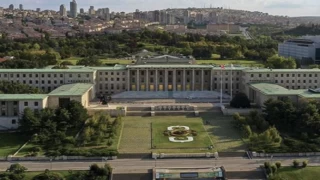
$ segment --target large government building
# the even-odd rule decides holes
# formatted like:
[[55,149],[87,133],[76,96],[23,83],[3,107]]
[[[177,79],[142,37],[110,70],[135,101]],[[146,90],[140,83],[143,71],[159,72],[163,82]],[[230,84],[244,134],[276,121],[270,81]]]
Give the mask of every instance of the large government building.
[[[160,98],[188,98],[182,94],[195,92],[194,99],[201,98],[207,100],[211,98],[213,102],[219,103],[221,89],[224,97],[231,96],[239,92],[243,92],[247,94],[251,101],[259,105],[269,98],[276,98],[289,97],[293,100],[299,100],[299,98],[311,98],[315,99],[320,98],[320,92],[318,89],[320,86],[320,69],[265,69],[249,67],[226,66],[222,68],[220,66],[208,65],[198,65],[192,57],[179,57],[165,55],[138,59],[136,63],[131,65],[116,65],[112,67],[96,67],[70,66],[69,69],[53,69],[49,67],[42,69],[0,69],[0,80],[23,83],[41,89],[48,94],[28,94],[22,95],[4,94],[0,95],[1,106],[0,119],[0,127],[16,128],[19,117],[26,107],[37,110],[47,107],[57,107],[62,106],[72,100],[77,100],[87,107],[94,98],[103,95],[117,95],[129,92],[137,93],[134,97],[125,97],[134,99],[145,98],[153,99]],[[226,103],[231,99],[229,98],[223,100]],[[162,96],[155,96],[158,94],[165,94]],[[150,94],[149,97],[144,94]]]

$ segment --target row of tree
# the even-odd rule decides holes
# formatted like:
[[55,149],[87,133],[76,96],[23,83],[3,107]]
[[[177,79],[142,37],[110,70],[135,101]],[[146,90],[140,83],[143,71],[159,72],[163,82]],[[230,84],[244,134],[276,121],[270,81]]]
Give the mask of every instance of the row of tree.
[[[16,40],[0,39],[0,57],[5,56],[15,56],[17,60],[15,62],[6,62],[0,63],[1,68],[19,68],[42,67],[49,65],[55,65],[59,59],[63,59],[75,56],[84,58],[97,55],[107,57],[126,57],[144,49],[155,52],[162,53],[192,55],[199,59],[211,59],[212,54],[220,54],[221,58],[232,59],[241,59],[266,60],[270,57],[276,54],[278,41],[266,36],[260,36],[254,39],[249,40],[239,37],[218,36],[193,34],[180,35],[159,30],[155,31],[145,29],[139,32],[124,32],[120,34],[90,35],[85,35],[76,37],[61,39],[34,39]],[[18,60],[25,60],[22,62]]]
[[[105,180],[110,178],[112,172],[112,168],[109,164],[105,164],[102,168],[96,164],[92,164],[89,169],[88,171],[75,171],[77,172],[70,171],[68,177],[69,180]],[[19,164],[12,164],[7,170],[6,172],[2,173],[0,173],[0,180],[24,180],[26,176],[26,174],[27,168]],[[52,172],[47,169],[42,173],[40,173],[32,178],[32,180],[63,180],[65,179],[60,173],[56,172]]]
[[38,89],[26,84],[22,84],[17,82],[4,81],[0,81],[0,93],[3,94],[41,94],[43,93],[42,90]]

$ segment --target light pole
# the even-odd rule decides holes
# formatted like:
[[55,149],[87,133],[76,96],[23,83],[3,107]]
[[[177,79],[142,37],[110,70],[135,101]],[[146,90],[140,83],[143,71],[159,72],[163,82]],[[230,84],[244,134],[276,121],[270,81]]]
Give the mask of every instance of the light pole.
[[50,170],[52,170],[52,160],[54,159],[50,158]]
[[155,169],[157,166],[157,157],[155,157]]

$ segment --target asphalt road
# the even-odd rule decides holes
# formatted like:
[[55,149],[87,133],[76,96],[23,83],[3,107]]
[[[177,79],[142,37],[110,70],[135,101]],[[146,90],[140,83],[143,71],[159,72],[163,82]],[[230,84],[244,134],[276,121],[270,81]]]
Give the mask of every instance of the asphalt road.
[[[55,162],[15,162],[0,162],[0,171],[4,171],[13,163],[19,163],[28,168],[29,171],[42,171],[46,169],[57,170],[88,170],[91,164],[96,163],[101,165],[105,163],[109,163],[114,169],[114,173],[120,173],[124,172],[129,173],[145,173],[149,169],[156,167],[191,167],[201,167],[224,166],[227,171],[258,171],[260,166],[266,161],[271,161],[271,159],[257,159],[235,158],[220,158],[218,159],[161,159],[156,160],[144,159],[126,159],[108,160],[107,162],[97,161],[73,162],[68,161],[68,162],[63,161]],[[309,160],[309,165],[314,166],[320,166],[320,157],[314,157],[312,158],[273,158],[272,162],[281,161],[283,166],[291,166],[293,159]]]

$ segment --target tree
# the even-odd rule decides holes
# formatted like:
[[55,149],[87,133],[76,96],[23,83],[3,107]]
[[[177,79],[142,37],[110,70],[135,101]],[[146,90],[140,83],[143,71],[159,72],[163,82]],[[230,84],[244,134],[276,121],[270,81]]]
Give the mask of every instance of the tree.
[[26,173],[24,172],[28,169],[27,168],[23,166],[18,163],[14,164],[12,164],[7,170],[8,172],[16,174],[21,174]]
[[88,116],[87,109],[83,107],[83,106],[80,102],[76,101],[73,100],[68,104],[66,108],[70,114],[70,118],[71,124],[72,125],[76,127],[79,127],[83,125],[84,123],[88,118]]
[[237,93],[230,103],[230,106],[234,108],[249,108],[251,107],[250,102],[250,101],[245,93]]
[[20,120],[19,121],[19,127],[21,131],[31,134],[33,134],[39,131],[40,127],[40,120],[39,118],[35,116],[34,112],[29,108],[25,108],[22,116]]
[[102,64],[102,63],[98,58],[94,56],[90,56],[90,57],[85,58],[78,61],[77,64],[77,65],[92,66],[101,66]]
[[59,173],[55,172],[51,172],[48,170],[44,170],[46,171],[42,173],[37,175],[32,179],[35,180],[64,180],[63,176]]
[[277,69],[295,69],[297,65],[295,59],[291,58],[287,58],[278,56],[279,55],[275,55],[267,59],[266,66],[270,68]]

